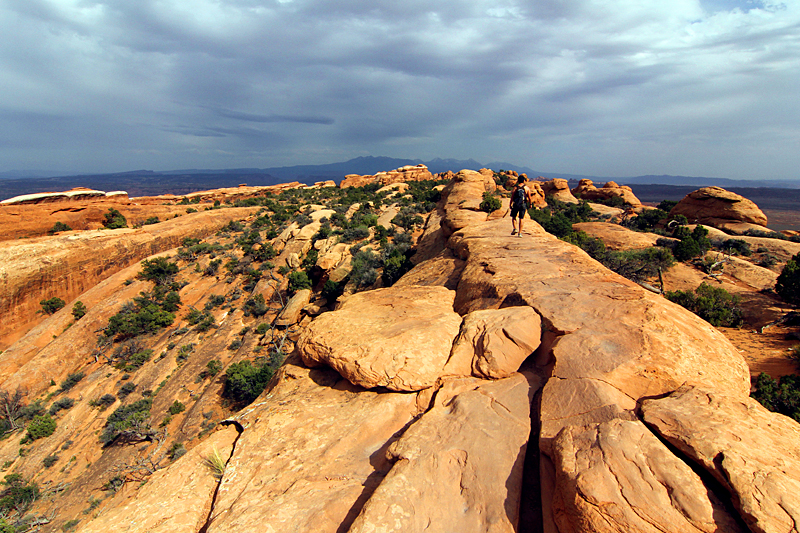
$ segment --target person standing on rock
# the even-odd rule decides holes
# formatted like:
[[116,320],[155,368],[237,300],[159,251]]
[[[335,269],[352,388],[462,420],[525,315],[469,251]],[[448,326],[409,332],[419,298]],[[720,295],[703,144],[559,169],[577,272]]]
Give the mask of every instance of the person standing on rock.
[[[512,230],[511,235],[515,235],[522,236],[523,219],[527,210],[532,203],[532,194],[530,190],[525,184],[528,178],[524,175],[520,175],[514,188],[511,194],[510,205],[509,205],[512,223]],[[516,217],[519,217],[519,228],[517,231],[517,224]]]

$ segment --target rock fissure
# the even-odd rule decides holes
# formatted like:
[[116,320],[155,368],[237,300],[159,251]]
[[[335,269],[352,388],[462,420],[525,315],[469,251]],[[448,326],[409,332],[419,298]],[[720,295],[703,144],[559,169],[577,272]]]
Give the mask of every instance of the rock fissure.
[[[211,520],[214,514],[216,501],[222,484],[224,479],[224,469],[223,472],[220,476],[217,484],[213,492],[209,511],[205,522],[196,533],[207,533],[208,528],[211,524]],[[233,441],[230,454],[225,463],[226,468],[230,462],[236,450],[236,446],[244,431],[243,427],[239,422],[233,421],[229,421],[227,424],[223,422],[222,425],[230,425],[236,428],[237,434],[236,438]]]

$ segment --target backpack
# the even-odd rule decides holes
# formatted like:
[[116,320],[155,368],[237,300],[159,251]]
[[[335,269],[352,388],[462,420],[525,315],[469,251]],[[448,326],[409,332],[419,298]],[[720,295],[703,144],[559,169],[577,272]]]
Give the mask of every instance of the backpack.
[[526,208],[527,206],[526,197],[526,193],[524,187],[518,187],[513,194],[513,203],[515,207],[520,208]]

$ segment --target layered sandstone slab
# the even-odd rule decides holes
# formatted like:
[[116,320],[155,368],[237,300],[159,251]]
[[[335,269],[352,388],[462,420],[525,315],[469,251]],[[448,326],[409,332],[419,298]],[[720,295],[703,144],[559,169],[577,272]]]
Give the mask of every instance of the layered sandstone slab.
[[239,433],[232,425],[225,429],[217,432],[184,455],[168,468],[157,471],[135,495],[126,502],[113,501],[114,505],[87,524],[81,524],[79,531],[87,533],[105,533],[111,530],[122,533],[168,533],[180,531],[191,532],[199,531],[207,522],[217,487],[219,483],[209,465],[209,458],[215,455],[224,463],[229,460]]
[[686,195],[670,212],[670,217],[681,215],[685,216],[691,223],[700,223],[723,229],[726,225],[739,223],[750,224],[761,227],[756,229],[766,230],[767,218],[755,203],[737,194],[718,187],[705,187]]
[[372,393],[354,386],[329,369],[306,369],[290,361],[281,368],[273,382],[273,388],[236,418],[243,430],[220,485],[207,533],[258,531],[267,533],[304,532],[335,533],[347,530],[365,501],[390,469],[391,464],[386,458],[386,449],[417,413],[417,394]]
[[323,314],[307,327],[298,341],[298,351],[307,365],[328,364],[352,383],[366,388],[383,387],[399,391],[414,391],[432,386],[440,375],[449,355],[452,343],[459,330],[461,318],[452,308],[455,292],[439,286],[406,286],[381,289],[356,294],[346,299],[336,311]]
[[553,499],[553,518],[560,532],[582,531],[605,532],[635,531],[640,533],[737,532],[741,530],[722,502],[708,491],[701,479],[689,466],[679,459],[639,421],[618,420],[583,427],[567,426],[558,435],[553,444],[556,478]]
[[445,372],[451,372],[456,375],[467,375],[471,373],[478,377],[493,379],[505,378],[518,371],[523,362],[529,357],[540,344],[541,336],[541,319],[531,307],[523,306],[496,310],[492,309],[471,312],[465,318],[459,335],[454,344]]
[[785,416],[770,412],[754,399],[719,389],[712,391],[707,388],[684,386],[665,398],[654,400],[645,400],[641,406],[644,419],[656,432],[713,475],[721,485],[727,489],[742,518],[753,531],[770,532],[797,531],[800,518],[800,425]]
[[357,187],[362,187],[369,184],[378,183],[384,186],[411,181],[419,181],[432,180],[433,176],[425,165],[419,164],[417,165],[409,165],[389,171],[378,172],[376,175],[361,175],[353,174],[345,176],[344,180],[340,184],[340,188]]
[[437,392],[435,405],[407,430],[388,450],[387,455],[394,463],[391,470],[372,495],[351,528],[349,533],[439,531],[514,533],[516,529],[522,482],[522,467],[530,431],[530,401],[540,382],[532,375],[515,374],[509,378],[493,382],[470,379],[450,382]]

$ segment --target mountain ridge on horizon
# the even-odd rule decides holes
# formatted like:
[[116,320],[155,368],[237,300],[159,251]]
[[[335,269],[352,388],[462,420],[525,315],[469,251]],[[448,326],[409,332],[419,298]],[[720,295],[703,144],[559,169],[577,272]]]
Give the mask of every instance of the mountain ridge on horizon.
[[368,175],[409,165],[425,164],[433,174],[453,170],[490,168],[494,170],[512,170],[535,178],[539,176],[572,180],[589,179],[598,183],[613,181],[625,185],[658,184],[662,185],[702,187],[706,186],[800,188],[800,180],[739,180],[720,178],[662,175],[646,175],[630,177],[612,177],[538,171],[529,167],[498,161],[483,164],[473,159],[466,160],[437,158],[430,160],[393,158],[385,156],[360,156],[346,161],[314,165],[300,165],[260,168],[198,169],[185,169],[158,171],[144,169],[109,173],[35,176],[35,171],[14,171],[0,172],[0,181],[4,186],[0,199],[5,199],[21,194],[59,190],[80,186],[104,190],[125,189],[137,196],[163,194],[167,189],[178,195],[205,189],[235,186],[246,181],[250,185],[270,185],[290,181],[297,181],[309,184],[316,181],[331,180],[339,182],[348,174]]

